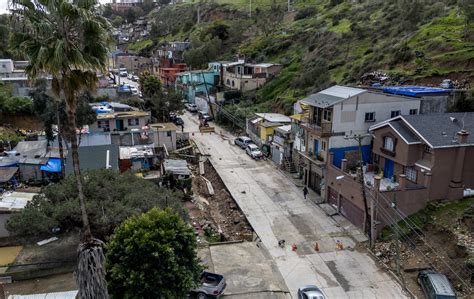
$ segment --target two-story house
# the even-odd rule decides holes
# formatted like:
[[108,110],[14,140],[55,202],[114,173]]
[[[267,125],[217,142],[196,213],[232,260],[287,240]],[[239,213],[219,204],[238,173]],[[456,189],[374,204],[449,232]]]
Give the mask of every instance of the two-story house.
[[182,92],[183,95],[187,102],[194,103],[196,95],[202,95],[203,97],[207,97],[207,94],[215,93],[216,86],[219,86],[221,64],[218,62],[208,63],[208,69],[204,70],[198,70],[182,72],[176,75],[176,89]]
[[[420,99],[351,87],[339,86],[334,86],[300,100],[301,105],[304,109],[303,116],[300,126],[304,132],[305,145],[304,150],[295,150],[293,156],[294,161],[307,186],[319,194],[325,195],[321,190],[324,185],[323,179],[329,152],[334,154],[333,163],[339,167],[342,159],[346,158],[351,167],[357,163],[359,154],[359,143],[352,137],[367,135],[368,127],[378,121],[385,120],[401,114],[405,115],[418,114],[420,106]],[[370,151],[371,137],[362,138],[362,152],[364,161],[370,160]]]
[[[444,113],[437,114],[401,115],[381,122],[370,127],[370,132],[373,136],[372,158],[373,162],[364,167],[364,177],[367,201],[376,201],[374,215],[378,224],[375,231],[380,232],[384,226],[390,224],[388,217],[397,217],[391,204],[396,201],[398,209],[402,215],[409,216],[426,207],[428,201],[447,199],[462,199],[465,189],[474,188],[474,139],[470,133],[474,130],[474,113]],[[327,174],[327,201],[358,227],[364,227],[366,216],[361,186],[354,171],[348,168],[347,159],[342,159],[340,167],[329,162]],[[331,153],[329,160],[333,157]]]
[[415,115],[404,115],[382,122],[370,127],[370,132],[374,135],[373,150],[373,161],[382,177],[398,182],[400,174],[404,174],[408,185],[428,187],[427,198],[419,200],[457,199],[462,198],[464,189],[469,188],[474,188],[474,137],[469,133],[474,131],[474,113],[454,113]]
[[269,80],[278,74],[282,68],[282,64],[266,63],[256,64],[246,63],[245,60],[238,60],[237,62],[223,63],[223,83],[226,87],[244,92],[254,90],[264,85]]

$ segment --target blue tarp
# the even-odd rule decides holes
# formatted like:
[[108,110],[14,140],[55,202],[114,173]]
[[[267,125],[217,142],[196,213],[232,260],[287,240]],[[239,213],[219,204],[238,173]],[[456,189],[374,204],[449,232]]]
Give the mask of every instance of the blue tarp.
[[59,158],[49,158],[47,164],[40,167],[40,169],[41,171],[57,173],[61,172],[61,159]]
[[[339,168],[341,167],[341,161],[345,156],[345,152],[350,152],[357,151],[359,150],[358,146],[354,146],[352,147],[336,148],[332,148],[328,151],[334,153],[333,161],[333,165]],[[362,146],[362,154],[364,163],[370,163],[371,161],[371,146],[369,145],[364,145],[366,146]]]
[[440,95],[445,94],[450,92],[450,90],[448,89],[432,87],[418,86],[390,86],[382,88],[384,89],[382,90],[387,93],[416,97],[422,96],[428,94],[438,94]]

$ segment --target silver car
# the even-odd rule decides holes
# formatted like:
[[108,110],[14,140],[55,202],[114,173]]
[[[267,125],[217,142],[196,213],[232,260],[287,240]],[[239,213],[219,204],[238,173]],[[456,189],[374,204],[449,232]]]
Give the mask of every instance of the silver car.
[[307,286],[300,287],[298,290],[298,299],[326,299],[326,298],[322,291],[317,287],[313,285],[305,285]]
[[234,144],[244,149],[248,146],[246,145],[252,144],[253,142],[249,137],[243,136],[239,136],[241,137],[237,137],[234,141]]
[[198,288],[191,290],[191,295],[194,295],[198,299],[215,298],[219,298],[223,293],[225,289],[227,284],[225,279],[222,275],[205,271],[200,276],[201,284]]

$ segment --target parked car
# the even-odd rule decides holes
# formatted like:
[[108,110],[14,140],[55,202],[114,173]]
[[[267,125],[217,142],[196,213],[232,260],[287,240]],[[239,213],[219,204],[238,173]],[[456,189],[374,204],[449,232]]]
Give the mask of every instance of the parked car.
[[326,299],[325,295],[323,293],[317,286],[311,285],[308,285],[301,287],[298,289],[297,298],[300,299]]
[[132,74],[128,74],[127,77],[129,80],[132,80],[133,75]]
[[421,271],[418,275],[418,281],[427,299],[453,299],[457,298],[457,297],[451,284],[448,279],[444,274],[430,270]]
[[173,121],[174,121],[175,124],[179,126],[184,125],[184,122],[182,118],[177,116],[178,117],[175,117]]
[[226,287],[226,280],[222,275],[204,271],[201,275],[201,286],[195,289],[191,290],[191,294],[195,295],[197,299],[204,299],[209,297],[218,298],[222,295]]
[[252,144],[253,142],[249,137],[243,136],[239,136],[241,137],[237,137],[234,141],[234,144],[244,149],[248,146],[246,145]]
[[198,112],[198,108],[196,104],[185,104],[185,106],[188,111],[193,113]]
[[131,79],[132,81],[137,82],[139,81],[139,76],[135,75],[133,75]]
[[123,77],[127,77],[128,75],[127,71],[120,71],[120,76]]
[[199,111],[199,119],[200,119],[204,121],[212,121],[212,118],[207,112]]
[[251,157],[256,160],[261,159],[264,157],[264,156],[262,152],[258,147],[257,145],[253,144],[248,144],[246,148],[246,153]]
[[138,91],[137,87],[133,86],[130,86],[130,89],[133,95],[138,95],[139,92]]
[[448,79],[444,79],[440,85],[443,88],[448,89],[452,89],[454,88],[454,84],[452,80]]

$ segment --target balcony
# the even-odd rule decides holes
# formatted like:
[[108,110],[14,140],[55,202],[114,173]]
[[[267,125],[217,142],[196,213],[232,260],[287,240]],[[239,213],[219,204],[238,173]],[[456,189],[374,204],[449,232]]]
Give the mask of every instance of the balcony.
[[304,129],[313,133],[321,137],[328,137],[332,136],[332,123],[322,123],[318,125],[314,123],[302,123],[301,125]]

